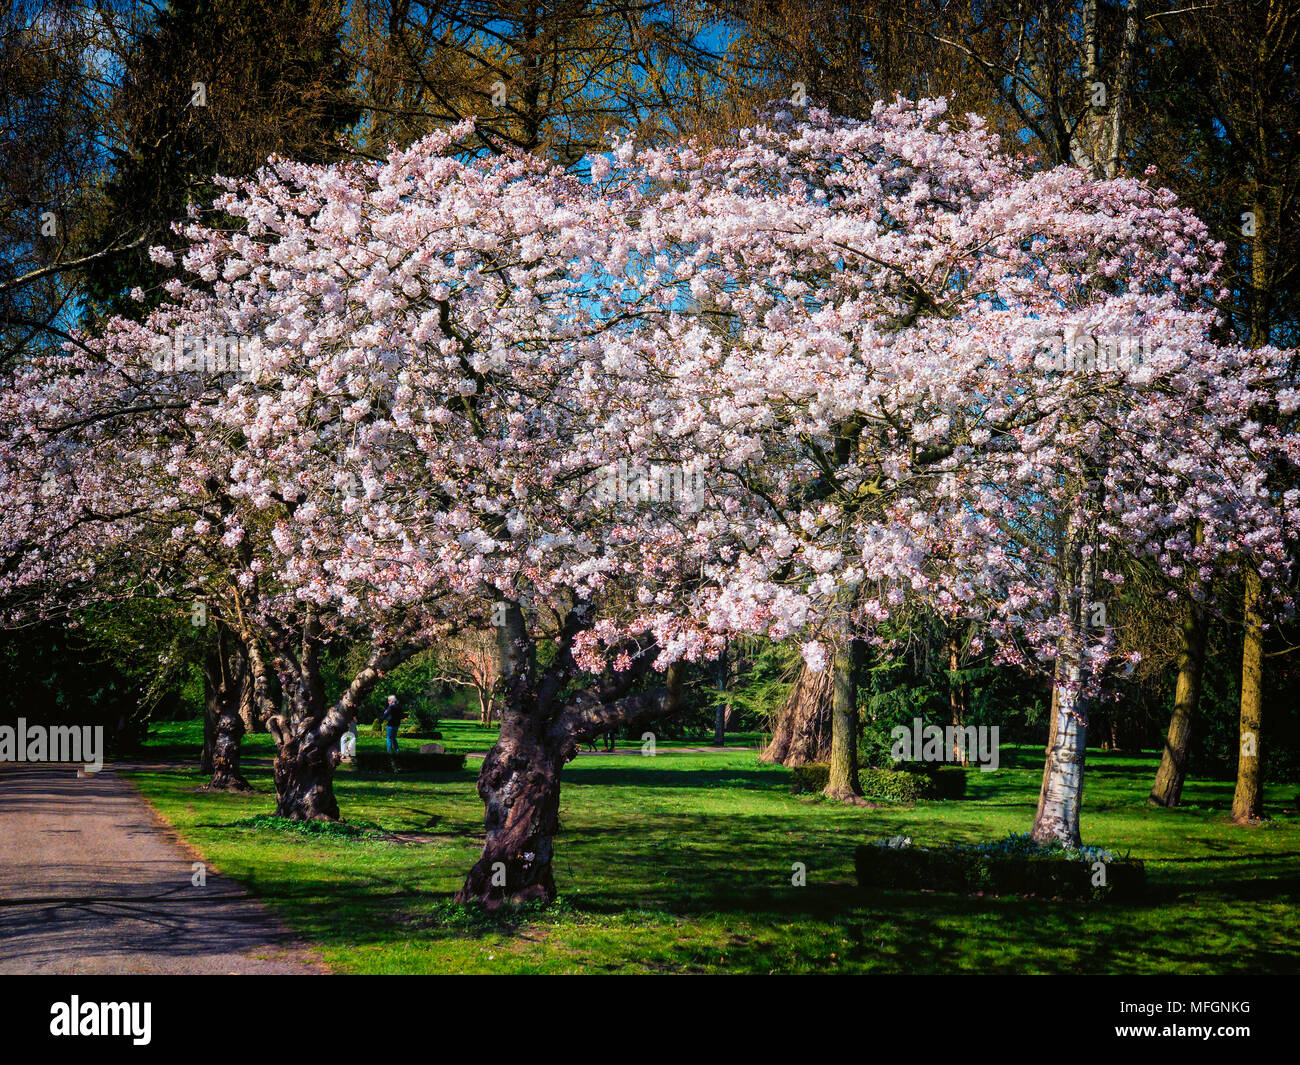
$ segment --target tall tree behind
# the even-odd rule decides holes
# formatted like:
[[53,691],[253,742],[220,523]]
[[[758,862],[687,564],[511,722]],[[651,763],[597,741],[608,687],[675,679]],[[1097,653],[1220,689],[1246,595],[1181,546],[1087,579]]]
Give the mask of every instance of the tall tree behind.
[[1008,133],[1017,127],[1016,116],[986,79],[981,66],[973,57],[950,47],[943,39],[946,29],[969,4],[945,4],[941,9],[925,0],[873,0],[865,3],[854,0],[704,0],[726,44],[722,96],[712,113],[717,130],[738,129],[773,101],[808,102],[848,117],[868,117],[875,102],[899,94],[909,98],[945,96],[953,98],[959,111],[976,111]]
[[636,130],[642,140],[691,123],[681,117],[707,110],[708,85],[716,57],[702,37],[707,22],[696,3],[647,4],[628,0],[453,0],[447,3],[420,3],[409,0],[374,0],[356,5],[349,37],[352,61],[358,67],[366,109],[364,138],[369,152],[380,153],[386,142],[404,144],[434,129],[475,116],[477,148],[493,152],[513,149],[542,155],[570,167],[588,153],[607,149],[611,132]]
[[1145,55],[1141,0],[1111,3],[1100,0],[991,0],[965,0],[959,3],[908,7],[905,22],[916,38],[949,49],[982,78],[999,108],[982,113],[1027,144],[1034,145],[1050,165],[1072,163],[1096,177],[1113,177],[1122,171],[1131,149],[1133,125],[1125,121],[1140,79]]
[[84,192],[104,163],[97,134],[102,122],[103,100],[96,87],[103,74],[105,43],[95,21],[76,0],[0,0],[0,217],[0,368],[68,340],[82,274],[120,245],[117,235],[107,235],[101,245],[84,241]]
[[[1252,346],[1295,343],[1300,333],[1300,205],[1300,85],[1295,74],[1300,58],[1300,13],[1290,4],[1215,1],[1153,16],[1160,47],[1150,116],[1149,156],[1166,179],[1208,224],[1227,249],[1224,294],[1219,305],[1232,333]],[[1251,823],[1262,817],[1262,725],[1264,716],[1265,616],[1269,584],[1247,565],[1242,610],[1243,643],[1238,770],[1232,813],[1238,823]],[[1276,494],[1296,486],[1296,471],[1277,469],[1268,488]],[[1260,409],[1255,415],[1268,424],[1284,417],[1275,409]]]
[[[793,108],[812,103],[850,117],[868,117],[876,100],[897,93],[910,96],[960,94],[966,107],[997,102],[966,60],[938,42],[918,34],[916,25],[933,21],[923,3],[865,4],[834,0],[770,0],[756,4],[719,0],[705,3],[726,45],[720,97],[712,121],[697,132],[724,142],[776,100],[786,100]],[[858,725],[857,668],[863,650],[855,641],[845,640],[827,673],[815,673],[803,665],[762,758],[796,766],[812,759],[830,762],[827,796],[851,802],[860,794],[857,776]],[[831,452],[836,465],[848,461],[862,426],[845,424]],[[899,17],[905,7],[909,19]]]
[[133,286],[149,290],[161,280],[161,269],[148,259],[147,245],[181,246],[169,228],[190,206],[206,206],[216,193],[213,175],[240,176],[254,172],[272,153],[307,162],[327,161],[348,154],[340,142],[358,118],[341,44],[342,18],[338,0],[289,0],[275,5],[256,0],[175,0],[148,25],[104,5],[101,13],[120,41],[121,71],[110,110],[111,176],[102,188],[92,241],[130,241],[130,250],[111,256],[90,278],[87,292],[94,310],[135,315],[141,306],[128,298]]

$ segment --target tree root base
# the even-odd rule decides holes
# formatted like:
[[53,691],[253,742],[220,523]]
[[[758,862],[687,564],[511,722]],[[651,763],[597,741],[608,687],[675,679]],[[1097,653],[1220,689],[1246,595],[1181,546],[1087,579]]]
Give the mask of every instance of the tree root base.
[[849,805],[867,808],[879,808],[870,803],[861,795],[848,788],[832,790],[828,788],[821,792],[825,798]]
[[229,778],[221,780],[210,780],[197,790],[204,792],[245,793],[252,793],[255,789],[245,780],[241,778]]

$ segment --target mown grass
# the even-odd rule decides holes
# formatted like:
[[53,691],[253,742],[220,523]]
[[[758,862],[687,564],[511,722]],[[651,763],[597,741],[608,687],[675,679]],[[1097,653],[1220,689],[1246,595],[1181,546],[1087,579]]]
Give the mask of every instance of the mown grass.
[[[1048,900],[897,893],[867,896],[853,882],[853,848],[863,840],[906,834],[918,843],[977,842],[1028,829],[1041,775],[1041,749],[1003,749],[1000,771],[971,774],[968,799],[875,809],[851,808],[789,794],[789,771],[758,764],[753,750],[687,754],[661,745],[658,755],[581,756],[565,769],[556,869],[561,903],[496,919],[450,901],[481,846],[482,805],[475,792],[475,758],[462,774],[364,778],[341,770],[336,788],[344,816],[364,832],[307,832],[266,819],[273,806],[269,769],[250,766],[254,795],[202,794],[196,770],[165,767],[131,774],[148,800],[220,870],[246,883],[343,972],[1093,972],[1178,973],[1298,972],[1300,830],[1291,787],[1269,793],[1282,807],[1265,826],[1245,829],[1227,823],[1231,784],[1191,781],[1178,811],[1145,806],[1156,757],[1090,752],[1084,811],[1085,842],[1147,861],[1151,893],[1141,904],[1082,905]],[[160,728],[158,751],[195,756],[189,725]],[[448,723],[443,739],[451,749],[483,750],[487,739],[465,723]],[[806,866],[807,887],[791,886],[792,864]],[[251,737],[249,755],[257,759],[266,737]],[[362,729],[362,746],[383,744]]]

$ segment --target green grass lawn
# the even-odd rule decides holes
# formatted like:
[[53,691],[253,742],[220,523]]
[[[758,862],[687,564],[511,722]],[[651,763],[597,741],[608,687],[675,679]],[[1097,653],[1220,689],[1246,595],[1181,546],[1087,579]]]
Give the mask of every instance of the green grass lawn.
[[[211,795],[196,790],[204,779],[193,769],[134,772],[131,777],[158,811],[219,870],[246,883],[340,972],[898,972],[1223,973],[1300,971],[1300,826],[1291,785],[1272,789],[1274,821],[1246,830],[1226,822],[1232,784],[1189,781],[1181,810],[1147,809],[1155,755],[1119,756],[1090,750],[1084,808],[1084,841],[1147,861],[1149,896],[1141,905],[1081,904],[1028,899],[896,893],[868,897],[854,886],[853,851],[858,842],[905,833],[918,843],[980,841],[1029,830],[1041,777],[1041,748],[1003,749],[1000,771],[971,773],[967,800],[859,810],[789,794],[789,771],[757,764],[754,750],[690,754],[661,743],[658,755],[582,756],[566,767],[555,872],[562,899],[552,909],[496,920],[453,905],[450,899],[481,848],[482,805],[475,792],[476,758],[461,774],[363,778],[341,769],[336,789],[344,817],[369,831],[356,835],[304,833],[246,823],[274,808],[269,768],[250,766],[253,796]],[[150,750],[161,757],[196,757],[196,725],[158,725]],[[467,722],[448,722],[442,740],[453,750],[484,750],[493,734]],[[268,737],[249,737],[247,758],[270,757]],[[807,868],[807,887],[790,885],[795,861]],[[361,746],[382,748],[382,738],[362,728]]]

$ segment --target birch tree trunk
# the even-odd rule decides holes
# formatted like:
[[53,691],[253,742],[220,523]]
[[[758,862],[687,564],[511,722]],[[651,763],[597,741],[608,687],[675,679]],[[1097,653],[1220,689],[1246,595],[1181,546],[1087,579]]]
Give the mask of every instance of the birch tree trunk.
[[1086,749],[1086,701],[1080,696],[1077,686],[1083,680],[1077,660],[1067,664],[1061,674],[1062,681],[1055,694],[1046,765],[1037,814],[1032,832],[1033,839],[1045,843],[1057,840],[1071,846],[1081,846],[1080,821],[1083,777]]
[[1080,819],[1088,717],[1088,683],[1086,651],[1094,586],[1095,558],[1083,548],[1090,543],[1077,514],[1070,517],[1060,562],[1062,569],[1062,632],[1058,640],[1058,661],[1054,682],[1054,701],[1044,777],[1031,838],[1044,844],[1055,840],[1074,847],[1081,846]]

